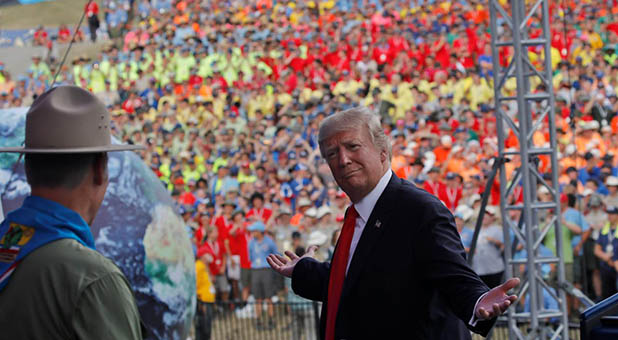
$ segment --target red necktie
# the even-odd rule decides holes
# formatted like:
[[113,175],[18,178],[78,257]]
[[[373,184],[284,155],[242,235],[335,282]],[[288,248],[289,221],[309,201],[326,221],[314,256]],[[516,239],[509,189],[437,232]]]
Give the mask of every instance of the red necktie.
[[338,242],[336,251],[331,262],[330,275],[327,302],[328,300],[326,330],[326,340],[334,340],[335,336],[335,324],[344,281],[345,277],[349,254],[350,247],[354,232],[356,219],[359,215],[352,204],[347,210],[342,230]]

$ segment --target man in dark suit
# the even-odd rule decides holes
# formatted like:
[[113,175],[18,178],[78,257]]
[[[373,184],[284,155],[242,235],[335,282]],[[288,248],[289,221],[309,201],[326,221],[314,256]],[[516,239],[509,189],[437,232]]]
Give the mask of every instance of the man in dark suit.
[[354,203],[347,210],[343,228],[331,263],[318,262],[312,258],[314,248],[301,258],[287,251],[289,259],[273,254],[267,259],[273,269],[283,275],[292,278],[292,288],[299,296],[323,302],[320,329],[321,339],[389,339],[393,338],[432,339],[458,333],[457,322],[451,322],[453,314],[465,323],[468,328],[483,335],[488,333],[498,315],[505,311],[517,297],[507,295],[507,291],[519,284],[518,279],[512,279],[490,291],[466,263],[465,254],[451,213],[437,198],[394,175],[390,169],[390,143],[383,131],[378,117],[365,109],[355,108],[332,115],[322,122],[319,133],[320,150],[337,182]]

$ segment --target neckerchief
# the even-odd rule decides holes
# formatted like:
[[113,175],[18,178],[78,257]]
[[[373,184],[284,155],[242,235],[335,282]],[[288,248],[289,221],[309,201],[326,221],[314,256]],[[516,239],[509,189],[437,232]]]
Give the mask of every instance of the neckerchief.
[[0,225],[0,292],[7,284],[11,275],[26,256],[40,247],[57,240],[67,238],[76,240],[86,247],[95,250],[94,240],[89,226],[78,213],[58,203],[36,196],[30,196],[25,199],[22,207],[8,214],[6,218]]

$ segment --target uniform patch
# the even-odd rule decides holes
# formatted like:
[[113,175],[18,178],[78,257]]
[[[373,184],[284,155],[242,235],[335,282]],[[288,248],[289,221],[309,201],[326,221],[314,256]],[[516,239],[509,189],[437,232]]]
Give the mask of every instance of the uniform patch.
[[8,249],[0,248],[0,262],[10,263],[14,261],[16,258],[19,252],[19,248],[16,247]]
[[15,223],[10,223],[9,228],[0,241],[0,249],[8,249],[12,248],[16,246],[23,246],[29,242],[32,238],[36,229]]

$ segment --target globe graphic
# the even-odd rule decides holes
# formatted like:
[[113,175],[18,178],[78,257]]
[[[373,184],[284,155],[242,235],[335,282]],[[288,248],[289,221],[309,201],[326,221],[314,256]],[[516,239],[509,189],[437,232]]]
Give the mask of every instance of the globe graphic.
[[[171,197],[156,177],[137,155],[131,152],[111,152],[108,165],[110,181],[106,195],[92,228],[97,250],[115,262],[131,283],[142,319],[147,329],[147,339],[187,339],[194,315],[196,300],[194,257],[189,237],[181,218],[176,214]],[[0,220],[9,212],[19,207],[30,191],[24,172],[23,159],[18,165],[19,154],[0,153],[0,190],[3,215]],[[22,145],[25,135],[25,120],[27,108],[0,109],[0,147]]]

